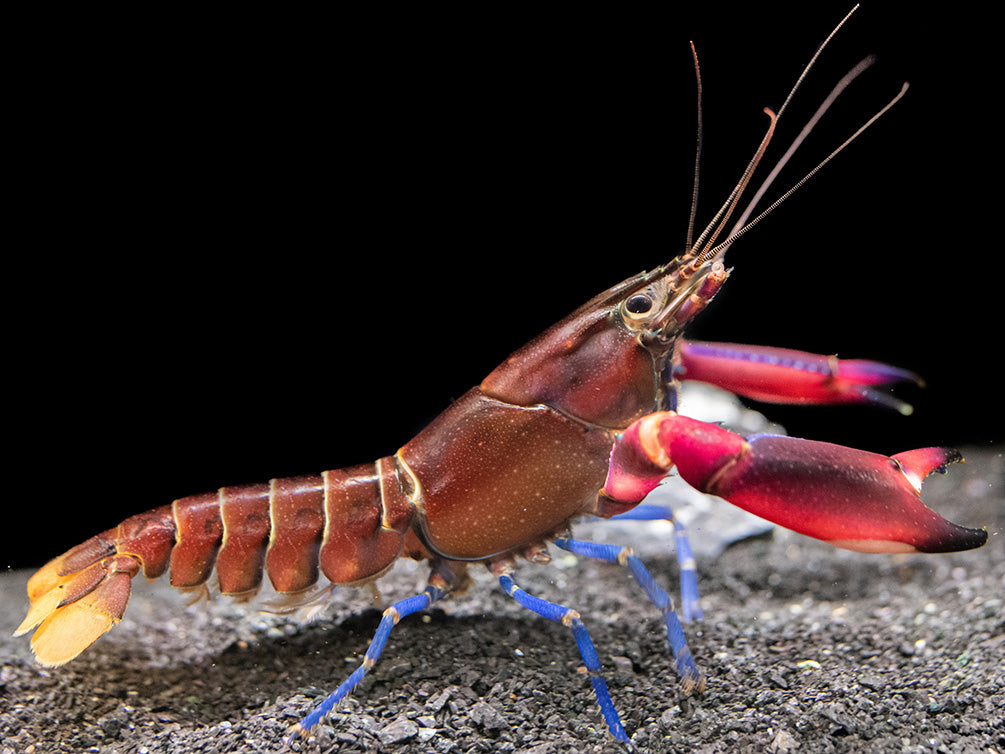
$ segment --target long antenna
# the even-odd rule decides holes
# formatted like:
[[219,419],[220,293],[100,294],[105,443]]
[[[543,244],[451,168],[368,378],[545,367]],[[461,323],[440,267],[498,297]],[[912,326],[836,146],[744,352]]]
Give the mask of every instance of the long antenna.
[[876,58],[871,56],[864,59],[841,79],[802,130],[759,188],[725,240],[715,245],[716,239],[738,203],[773,134],[775,125],[827,45],[858,8],[857,4],[847,13],[822,42],[793,85],[777,114],[766,108],[766,112],[771,120],[768,130],[736,186],[699,238],[692,244],[694,218],[696,213],[701,142],[701,88],[697,56],[692,42],[691,46],[698,80],[698,147],[696,155],[695,178],[687,235],[686,255],[694,255],[690,263],[693,269],[725,252],[729,245],[758,223],[791,195],[899,100],[907,90],[906,82],[899,94],[805,176],[753,220],[747,222],[755,207],[781,170],[836,99],[852,81],[872,64]]
[[687,229],[686,243],[685,248],[690,251],[692,247],[693,232],[697,209],[702,143],[702,89],[699,63],[693,40],[690,44],[693,57],[696,80],[697,102],[697,127],[694,175],[691,206]]
[[873,56],[867,56],[841,79],[803,128],[784,155],[780,159],[759,188],[732,230],[731,235],[735,233],[741,228],[752,213],[754,208],[782,169],[835,100],[854,79],[872,65],[877,59]]
[[757,224],[788,198],[853,141],[883,115],[906,94],[909,86],[906,81],[897,95],[880,110],[870,118],[846,140],[800,180],[751,221],[731,233],[729,237],[719,244],[702,252],[695,261],[695,265],[709,260],[722,253],[737,239],[743,235]]

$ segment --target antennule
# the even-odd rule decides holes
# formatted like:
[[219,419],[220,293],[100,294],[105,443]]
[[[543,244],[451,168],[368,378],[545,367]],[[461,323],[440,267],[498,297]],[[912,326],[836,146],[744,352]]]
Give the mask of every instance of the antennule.
[[734,233],[742,227],[758,202],[761,199],[782,169],[840,94],[863,72],[870,67],[876,60],[875,56],[869,55],[852,68],[835,86],[830,93],[804,127],[755,193],[748,206],[738,220],[730,234]]
[[695,163],[691,205],[688,223],[685,247],[689,252],[692,248],[692,241],[697,208],[703,131],[702,124],[702,88],[699,61],[693,40],[690,45],[694,62],[694,66],[696,81],[697,118]]
[[[771,120],[768,131],[744,172],[742,177],[725,202],[693,245],[691,241],[697,202],[698,171],[701,141],[701,97],[700,76],[698,85],[699,119],[698,142],[699,149],[696,159],[695,183],[692,196],[692,205],[687,234],[686,256],[691,256],[691,264],[696,267],[726,248],[733,239],[745,232],[742,223],[751,212],[755,203],[751,203],[725,241],[713,247],[714,241],[737,205],[740,196],[746,187],[766,148],[778,120],[827,45],[858,8],[857,3],[841,20],[822,42],[791,88],[777,115],[765,108]],[[698,74],[697,56],[695,52],[695,67]],[[759,189],[755,202],[764,191]],[[783,159],[787,160],[791,154],[787,153]]]
[[[705,250],[697,255],[694,264],[698,266],[710,257],[707,252],[708,247],[712,245],[727,222],[733,211],[736,207],[743,192],[746,188],[766,150],[773,134],[777,121],[777,117],[773,111],[764,107],[763,111],[769,118],[769,126],[754,156],[748,164],[741,179],[731,193],[726,202],[721,208],[695,244],[700,247],[704,244]],[[713,232],[711,227],[717,223],[715,227]]]
[[882,108],[870,118],[839,146],[795,184],[750,222],[735,230],[722,242],[713,248],[703,251],[700,257],[707,260],[725,251],[730,245],[756,225],[787,199],[883,115],[905,95],[909,87],[908,82],[904,82],[900,91]]

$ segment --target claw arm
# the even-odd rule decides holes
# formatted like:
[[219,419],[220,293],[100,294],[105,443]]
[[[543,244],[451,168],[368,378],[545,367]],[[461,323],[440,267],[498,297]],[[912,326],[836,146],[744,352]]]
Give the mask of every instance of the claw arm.
[[892,408],[903,414],[910,414],[912,409],[910,405],[874,387],[904,382],[922,383],[921,379],[912,372],[878,362],[859,359],[850,360],[782,348],[696,341],[685,341],[680,350],[681,359],[678,375],[680,379],[707,382],[748,398],[770,403],[797,404],[840,404],[867,403]]
[[890,457],[833,444],[773,435],[754,435],[746,438],[716,426],[667,411],[647,415],[630,426],[618,439],[612,451],[608,477],[600,501],[616,509],[641,501],[675,465],[683,480],[700,491],[717,495],[745,510],[790,529],[843,548],[867,552],[944,552],[976,548],[986,543],[987,531],[955,525],[925,506],[920,498],[922,480],[933,471],[944,471],[947,464],[963,460],[955,450],[936,448],[913,450]]

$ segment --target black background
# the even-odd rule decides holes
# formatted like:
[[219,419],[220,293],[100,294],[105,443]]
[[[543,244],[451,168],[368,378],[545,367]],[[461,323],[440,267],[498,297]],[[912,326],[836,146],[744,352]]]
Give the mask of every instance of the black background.
[[[695,94],[688,39],[696,40],[703,73],[705,138],[699,218],[708,219],[733,185],[767,125],[761,107],[778,107],[802,66],[849,6],[827,1],[792,14],[774,6],[688,13],[506,12],[337,15],[55,19],[28,24],[8,114],[15,131],[10,157],[12,237],[7,282],[9,494],[3,565],[31,568],[128,515],[194,492],[358,463],[391,453],[514,349],[598,291],[678,254],[684,239],[693,169]],[[907,3],[862,7],[833,43],[778,129],[776,157],[841,74],[870,51],[880,62],[848,91],[776,185],[787,188],[910,80],[910,93],[867,134],[729,253],[735,274],[690,334],[884,360],[922,373],[929,386],[901,392],[918,409],[911,418],[865,408],[765,409],[793,433],[889,453],[930,444],[985,444],[1003,439],[997,369],[1001,322],[997,288],[999,139],[992,88],[999,66],[981,40],[987,19],[966,17],[966,3],[929,15]]]

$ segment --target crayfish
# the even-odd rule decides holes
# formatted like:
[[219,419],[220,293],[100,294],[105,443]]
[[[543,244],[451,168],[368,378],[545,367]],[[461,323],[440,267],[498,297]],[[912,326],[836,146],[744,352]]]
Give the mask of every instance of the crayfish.
[[[308,735],[355,687],[378,660],[391,631],[401,618],[426,608],[466,585],[469,564],[486,565],[507,595],[539,615],[567,626],[574,636],[609,731],[616,740],[628,739],[605,683],[600,662],[583,620],[574,609],[525,593],[516,579],[518,558],[547,561],[548,546],[626,566],[662,615],[681,682],[686,691],[701,691],[705,681],[689,650],[675,604],[629,548],[572,539],[569,525],[583,517],[673,517],[639,505],[673,471],[693,487],[802,534],[861,552],[946,552],[983,546],[988,532],[952,524],[920,502],[923,478],[961,458],[953,449],[924,448],[887,456],[827,443],[774,435],[743,436],[677,412],[677,390],[683,379],[707,382],[756,400],[785,403],[903,405],[878,388],[915,378],[907,371],[873,361],[846,360],[778,348],[692,341],[683,332],[727,281],[726,251],[775,206],[753,218],[753,207],[770,178],[729,231],[728,226],[785,106],[769,118],[769,130],[735,190],[710,224],[676,259],[615,284],[519,349],[396,452],[372,463],[194,495],[131,517],[47,563],[28,583],[31,608],[17,633],[35,630],[31,645],[40,664],[56,667],[73,659],[122,619],[136,574],[152,578],[168,573],[172,586],[190,590],[204,584],[214,573],[222,594],[245,597],[259,590],[264,572],[278,594],[308,593],[322,575],[334,585],[361,585],[382,577],[402,556],[431,563],[427,589],[387,608],[360,667],[295,727],[294,735]],[[678,537],[684,619],[697,616],[697,585],[685,536]]]

